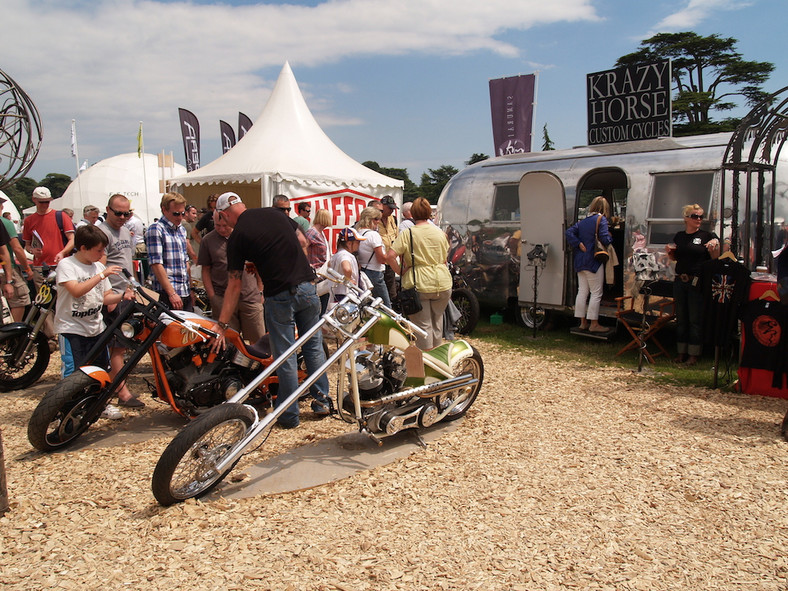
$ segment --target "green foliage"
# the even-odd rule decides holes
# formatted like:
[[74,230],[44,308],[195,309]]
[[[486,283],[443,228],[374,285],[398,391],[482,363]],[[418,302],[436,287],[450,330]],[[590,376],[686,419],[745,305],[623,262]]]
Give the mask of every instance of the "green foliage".
[[362,163],[365,167],[395,179],[404,181],[403,196],[403,201],[414,201],[419,195],[417,186],[410,179],[406,169],[402,168],[395,168],[381,167],[376,161],[367,161]]
[[51,192],[53,199],[61,197],[65,192],[72,181],[71,177],[65,174],[53,173],[48,173],[44,179],[40,181],[39,186],[47,187]]
[[17,180],[9,187],[4,191],[20,212],[24,209],[33,205],[31,197],[33,190],[39,185],[37,181],[27,176]]
[[437,169],[428,169],[428,173],[422,174],[419,190],[420,195],[426,198],[432,204],[436,204],[444,187],[453,176],[458,173],[457,169],[449,165],[443,165]]
[[543,127],[543,136],[542,151],[550,151],[555,150],[553,141],[551,139],[548,132],[546,122]]
[[769,62],[745,61],[735,49],[737,39],[712,35],[703,37],[693,32],[659,33],[643,41],[637,51],[619,58],[614,66],[618,67],[657,61],[671,58],[675,94],[673,102],[674,136],[730,130],[736,126],[739,120],[729,118],[722,121],[712,121],[711,113],[728,111],[738,106],[731,99],[735,97],[743,98],[748,106],[753,107],[768,96],[761,87],[768,79],[775,66]]
[[475,153],[464,163],[469,166],[478,162],[486,160],[490,158],[488,155],[481,153]]

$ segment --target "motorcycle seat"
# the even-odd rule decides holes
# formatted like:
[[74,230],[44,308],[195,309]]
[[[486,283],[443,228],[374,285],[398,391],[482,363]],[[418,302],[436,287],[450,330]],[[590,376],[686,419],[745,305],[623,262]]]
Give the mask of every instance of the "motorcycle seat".
[[247,346],[247,351],[252,355],[258,358],[265,358],[270,357],[272,353],[270,345],[270,339],[268,334],[264,334],[255,344]]

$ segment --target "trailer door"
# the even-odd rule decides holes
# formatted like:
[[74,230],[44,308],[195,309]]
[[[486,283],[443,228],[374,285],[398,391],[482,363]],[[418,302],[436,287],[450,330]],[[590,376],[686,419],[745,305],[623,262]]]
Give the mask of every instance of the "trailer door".
[[[537,277],[537,305],[548,307],[564,307],[565,247],[565,199],[564,188],[560,180],[553,174],[546,172],[532,172],[524,175],[519,185],[521,232],[520,280],[518,298],[521,305],[533,304],[535,269]],[[536,245],[546,246],[547,258],[543,268],[534,261],[529,261],[528,255]]]

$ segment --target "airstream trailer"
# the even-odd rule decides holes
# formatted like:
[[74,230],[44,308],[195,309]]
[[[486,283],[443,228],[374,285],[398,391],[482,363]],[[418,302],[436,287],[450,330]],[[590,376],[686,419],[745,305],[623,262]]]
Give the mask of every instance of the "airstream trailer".
[[[716,134],[582,147],[566,150],[507,155],[478,162],[455,175],[444,188],[438,203],[438,222],[450,238],[450,262],[461,269],[462,274],[482,304],[516,307],[527,325],[532,324],[531,311],[570,309],[576,294],[576,278],[563,232],[585,214],[592,199],[601,194],[610,202],[613,243],[620,265],[615,268],[613,285],[606,285],[601,315],[612,316],[615,311],[615,297],[637,293],[636,277],[672,281],[674,272],[663,250],[675,233],[683,228],[682,205],[698,202],[708,214],[704,227],[727,239],[731,231],[731,209],[719,207],[723,195],[729,205],[733,173],[722,165],[731,134]],[[747,199],[738,209],[738,236],[742,236],[749,259],[755,252],[768,254],[774,232],[771,227],[757,233],[749,226],[758,220],[788,217],[788,190],[784,180],[788,162],[780,160],[774,187],[765,187],[768,203],[759,202],[760,216]],[[748,260],[748,266],[771,264],[771,260]],[[756,238],[764,243],[758,248],[750,248]],[[535,277],[537,284],[536,307],[533,303]]]

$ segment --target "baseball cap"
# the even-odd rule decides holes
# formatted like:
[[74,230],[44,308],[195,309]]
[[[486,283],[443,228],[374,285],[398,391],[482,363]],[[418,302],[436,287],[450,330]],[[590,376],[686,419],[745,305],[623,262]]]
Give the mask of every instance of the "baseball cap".
[[47,187],[38,187],[33,191],[32,196],[35,198],[45,200],[51,200],[52,198],[50,191]]
[[223,211],[236,204],[242,203],[240,196],[233,192],[228,192],[220,195],[216,203],[215,209],[219,212]]
[[397,209],[397,205],[395,201],[392,196],[388,195],[385,195],[381,200],[381,204],[389,207],[393,209]]
[[354,241],[359,241],[367,239],[361,235],[352,228],[350,227],[346,227],[339,231],[338,236],[338,240],[345,242]]

